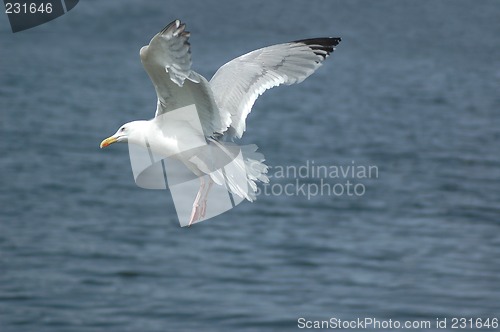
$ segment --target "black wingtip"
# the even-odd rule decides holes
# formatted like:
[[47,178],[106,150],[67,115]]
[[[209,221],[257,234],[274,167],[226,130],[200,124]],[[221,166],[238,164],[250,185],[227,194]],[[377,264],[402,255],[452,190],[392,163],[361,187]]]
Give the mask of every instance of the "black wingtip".
[[181,21],[178,19],[176,19],[163,28],[160,32],[162,34],[166,32],[166,31],[170,29],[174,29],[175,26],[175,29],[179,28],[180,24],[181,26]]
[[306,39],[294,41],[294,43],[299,43],[307,45],[317,54],[325,58],[329,55],[334,51],[336,46],[343,40],[339,37],[326,37],[324,38],[316,38]]

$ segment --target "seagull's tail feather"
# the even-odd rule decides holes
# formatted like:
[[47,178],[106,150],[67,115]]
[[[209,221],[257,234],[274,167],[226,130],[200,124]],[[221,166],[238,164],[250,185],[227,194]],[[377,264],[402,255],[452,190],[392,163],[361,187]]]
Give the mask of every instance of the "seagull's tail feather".
[[245,198],[251,201],[256,200],[257,182],[259,181],[264,183],[268,183],[269,179],[266,175],[268,171],[268,166],[264,164],[265,159],[262,153],[257,152],[257,145],[253,144],[242,147],[242,151],[245,169],[246,170],[248,187],[249,187],[248,194]]
[[[212,151],[211,156],[218,154],[217,160],[227,159],[224,163],[224,167],[217,167],[209,172],[210,176],[215,183],[226,186],[231,193],[253,202],[256,198],[257,184],[258,180],[266,183],[270,182],[266,174],[269,168],[264,164],[264,157],[262,153],[257,152],[257,146],[253,144],[245,146],[238,146],[227,143],[222,143],[213,139],[209,139],[209,143],[214,145],[217,151],[216,154]],[[219,155],[221,151],[225,156]]]

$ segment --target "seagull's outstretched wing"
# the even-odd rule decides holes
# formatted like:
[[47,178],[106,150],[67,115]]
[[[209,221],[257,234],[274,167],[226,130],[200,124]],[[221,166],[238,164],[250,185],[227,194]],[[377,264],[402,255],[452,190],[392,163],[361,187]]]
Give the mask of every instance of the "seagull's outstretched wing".
[[229,114],[222,120],[216,105],[209,83],[204,77],[191,70],[191,58],[190,45],[188,41],[190,33],[185,30],[185,24],[181,24],[180,20],[175,20],[154,36],[148,45],[141,48],[140,52],[141,62],[152,81],[157,94],[158,102],[155,116],[192,104],[196,105],[203,130],[207,137],[218,132],[222,132],[229,126],[230,120]]
[[231,114],[231,126],[228,131],[228,135],[240,138],[245,130],[245,120],[257,98],[266,90],[281,84],[289,85],[301,82],[313,73],[340,42],[342,38],[316,38],[296,41],[267,47],[250,52],[231,61],[222,66],[215,74],[210,82],[216,102],[222,114]]

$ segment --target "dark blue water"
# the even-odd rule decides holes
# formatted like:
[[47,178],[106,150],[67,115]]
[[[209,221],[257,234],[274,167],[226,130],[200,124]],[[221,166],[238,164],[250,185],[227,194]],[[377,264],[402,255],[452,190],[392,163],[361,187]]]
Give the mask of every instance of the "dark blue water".
[[[66,15],[48,24],[13,35],[3,14],[0,23],[0,331],[268,331],[297,329],[297,318],[317,319],[371,317],[398,320],[434,320],[438,317],[500,317],[500,35],[500,4],[496,1],[279,1],[86,1]],[[139,61],[138,51],[158,30],[177,17],[188,22],[195,70],[210,77],[220,65],[236,56],[265,45],[308,37],[341,36],[343,41],[321,69],[303,84],[269,91],[258,100],[248,120],[245,142],[258,144],[270,165],[303,165],[310,160],[319,165],[377,165],[379,178],[362,180],[367,192],[359,197],[261,195],[255,203],[246,202],[231,211],[189,229],[180,228],[169,192],[138,189],[133,181],[126,144],[99,151],[98,143],[127,121],[154,116],[155,93]],[[277,184],[290,179],[274,179]]]

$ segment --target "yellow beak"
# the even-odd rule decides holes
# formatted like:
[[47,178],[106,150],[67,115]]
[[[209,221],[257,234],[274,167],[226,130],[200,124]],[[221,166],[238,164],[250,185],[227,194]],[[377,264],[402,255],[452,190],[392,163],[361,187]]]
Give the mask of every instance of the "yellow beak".
[[100,147],[101,149],[106,147],[116,142],[117,142],[117,138],[116,138],[112,136],[105,139],[100,143]]

